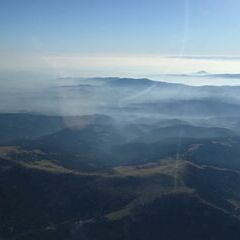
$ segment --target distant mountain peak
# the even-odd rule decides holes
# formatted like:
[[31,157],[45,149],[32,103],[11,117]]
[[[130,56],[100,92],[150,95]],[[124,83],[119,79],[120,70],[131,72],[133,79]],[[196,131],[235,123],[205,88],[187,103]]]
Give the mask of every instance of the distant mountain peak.
[[194,74],[202,75],[205,75],[210,74],[206,71],[199,71]]

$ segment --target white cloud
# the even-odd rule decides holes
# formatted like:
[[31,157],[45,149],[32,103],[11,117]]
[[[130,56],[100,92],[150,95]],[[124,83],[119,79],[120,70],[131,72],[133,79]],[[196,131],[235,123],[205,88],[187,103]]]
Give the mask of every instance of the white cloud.
[[136,76],[156,74],[181,73],[188,73],[202,70],[214,73],[239,73],[240,59],[225,58],[219,59],[208,57],[197,57],[193,58],[181,57],[171,57],[152,55],[147,56],[141,55],[134,56],[128,55],[88,55],[90,56],[82,55],[52,54],[2,54],[0,60],[0,71],[45,71],[51,73],[55,76],[94,76],[98,75],[105,76]]

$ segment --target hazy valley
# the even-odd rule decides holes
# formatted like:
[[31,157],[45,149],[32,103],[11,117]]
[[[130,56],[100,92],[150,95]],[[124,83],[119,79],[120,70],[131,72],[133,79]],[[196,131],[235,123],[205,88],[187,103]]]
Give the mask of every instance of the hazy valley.
[[[76,84],[53,87],[42,93],[45,97],[43,102],[38,100],[40,94],[28,93],[28,103],[22,113],[18,112],[17,101],[12,103],[12,113],[0,113],[0,235],[2,239],[77,239],[81,240],[108,239],[128,240],[153,239],[240,239],[240,193],[239,189],[240,179],[240,138],[239,134],[240,118],[240,88],[227,86],[209,86],[197,87],[153,81],[146,79],[93,78],[91,79],[73,79]],[[24,99],[26,93],[22,93],[20,99]]]

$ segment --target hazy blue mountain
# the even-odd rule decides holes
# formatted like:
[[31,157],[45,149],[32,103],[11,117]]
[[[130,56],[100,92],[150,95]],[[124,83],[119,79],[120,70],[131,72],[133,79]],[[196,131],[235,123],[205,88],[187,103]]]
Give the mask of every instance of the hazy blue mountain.
[[22,139],[33,139],[56,132],[63,128],[64,128],[64,122],[62,117],[47,116],[42,115],[26,114],[0,114],[0,142],[1,144],[10,142],[15,140]]
[[143,103],[131,105],[128,109],[137,112],[137,111],[150,113],[153,112],[165,115],[165,116],[169,116],[178,117],[176,116],[185,117],[183,116],[191,118],[195,116],[200,117],[221,117],[225,116],[234,117],[240,116],[239,104],[235,103],[231,103],[220,101],[213,99],[206,99],[202,99],[182,100],[175,100],[163,101]]
[[[42,239],[61,240],[71,239],[80,240],[130,240],[161,239],[173,240],[182,239],[210,240],[240,239],[240,193],[239,189],[240,179],[240,143],[239,130],[240,116],[239,87],[224,86],[220,87],[211,86],[197,87],[153,81],[146,79],[112,78],[92,78],[90,79],[71,79],[76,85],[54,87],[47,93],[54,93],[55,98],[51,95],[44,94],[44,105],[37,101],[36,111],[43,114],[26,114],[20,113],[0,114],[0,210],[0,238],[22,240]],[[49,115],[44,114],[47,105],[54,109]],[[55,109],[53,98],[58,103],[59,109]],[[31,108],[36,103],[32,101]]]
[[209,138],[213,138],[230,137],[235,135],[236,134],[232,131],[227,129],[221,128],[207,128],[195,126],[187,125],[182,124],[184,125],[175,125],[167,127],[163,127],[154,129],[147,134],[141,138],[139,138],[139,141],[148,142],[154,142],[158,141],[162,139],[171,138],[180,138],[178,139],[185,138],[197,138],[201,139],[202,138],[204,139]]

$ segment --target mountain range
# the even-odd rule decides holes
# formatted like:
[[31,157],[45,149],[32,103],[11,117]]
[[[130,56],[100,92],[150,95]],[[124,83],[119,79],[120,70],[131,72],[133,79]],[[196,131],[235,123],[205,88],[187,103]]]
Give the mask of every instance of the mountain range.
[[[240,87],[194,87],[185,85],[156,82],[146,79],[94,78],[92,79],[80,79],[77,85],[56,87],[50,91],[59,91],[59,101],[67,100],[61,106],[62,112],[54,111],[49,114],[39,111],[24,113],[0,113],[0,239],[15,240],[131,240],[161,239],[174,240],[178,239],[213,240],[240,239],[240,168],[239,95]],[[51,96],[45,101],[51,103]]]

